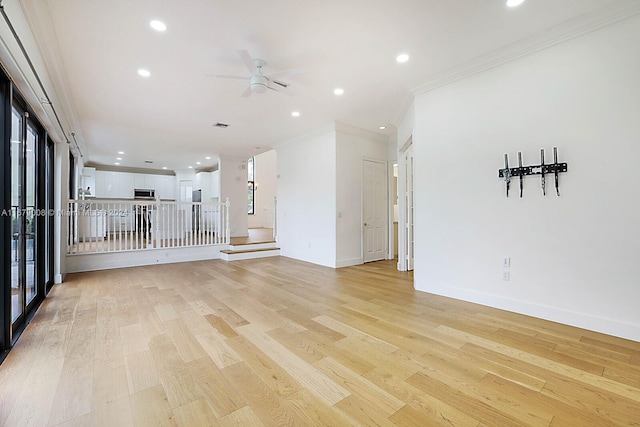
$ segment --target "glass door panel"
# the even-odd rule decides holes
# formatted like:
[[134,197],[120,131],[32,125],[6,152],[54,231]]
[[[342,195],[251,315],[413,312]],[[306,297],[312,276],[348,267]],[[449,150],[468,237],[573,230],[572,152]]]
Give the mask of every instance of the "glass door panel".
[[22,280],[23,274],[21,262],[23,249],[23,227],[21,206],[22,204],[22,164],[23,154],[22,131],[23,118],[20,112],[14,108],[12,112],[11,141],[11,195],[12,217],[11,221],[12,227],[11,260],[11,296],[12,304],[11,321],[15,322],[23,312],[24,302],[24,281]]
[[35,267],[36,237],[36,175],[36,160],[37,132],[28,122],[26,136],[26,147],[24,167],[25,167],[26,190],[25,207],[25,241],[26,245],[25,262],[25,271],[26,304],[29,304],[35,297],[37,293]]

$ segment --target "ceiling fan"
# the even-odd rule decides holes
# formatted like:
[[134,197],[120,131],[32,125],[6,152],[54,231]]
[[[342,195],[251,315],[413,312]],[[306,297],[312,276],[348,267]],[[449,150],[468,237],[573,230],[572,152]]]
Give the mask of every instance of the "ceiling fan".
[[247,67],[251,74],[249,77],[245,76],[224,75],[216,74],[208,74],[211,76],[218,78],[240,79],[245,80],[250,79],[250,86],[245,90],[242,96],[247,97],[254,93],[259,94],[264,93],[269,89],[292,96],[295,93],[289,88],[289,84],[277,79],[278,78],[289,76],[301,73],[300,69],[294,69],[277,72],[266,75],[263,74],[262,70],[266,63],[263,59],[252,59],[247,50],[239,50],[237,51],[246,67]]

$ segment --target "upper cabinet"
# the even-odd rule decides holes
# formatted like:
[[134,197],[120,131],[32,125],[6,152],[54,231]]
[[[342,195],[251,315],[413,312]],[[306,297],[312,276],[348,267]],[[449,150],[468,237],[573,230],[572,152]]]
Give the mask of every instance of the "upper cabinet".
[[166,199],[171,200],[175,199],[175,176],[131,173],[108,171],[101,171],[95,171],[95,196],[101,198],[113,198],[132,199],[134,195],[134,189],[152,189],[156,190],[156,196],[162,199]]
[[211,198],[216,198],[216,199],[220,197],[220,179],[219,170],[218,170],[211,172]]

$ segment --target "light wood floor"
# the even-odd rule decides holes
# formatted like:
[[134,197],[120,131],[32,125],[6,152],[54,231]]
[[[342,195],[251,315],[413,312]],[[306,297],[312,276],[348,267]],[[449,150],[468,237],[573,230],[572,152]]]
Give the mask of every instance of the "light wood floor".
[[69,275],[66,282],[55,287],[0,369],[0,425],[12,426],[149,426],[164,425],[195,426],[330,426],[353,425],[410,426],[627,426],[640,424],[640,344],[591,332],[414,291],[411,273],[396,272],[393,261],[335,270],[279,257],[229,263],[212,261],[123,269]]

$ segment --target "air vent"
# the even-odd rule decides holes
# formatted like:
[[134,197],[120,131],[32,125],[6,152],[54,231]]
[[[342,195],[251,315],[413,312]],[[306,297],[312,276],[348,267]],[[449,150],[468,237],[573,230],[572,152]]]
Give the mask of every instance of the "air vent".
[[153,164],[154,162],[149,160],[145,160],[145,163],[148,164]]
[[219,122],[213,125],[216,127],[222,128],[226,128],[230,125],[223,123]]

